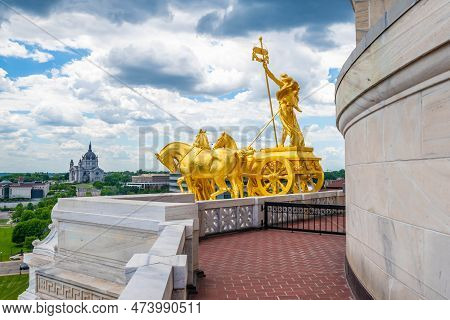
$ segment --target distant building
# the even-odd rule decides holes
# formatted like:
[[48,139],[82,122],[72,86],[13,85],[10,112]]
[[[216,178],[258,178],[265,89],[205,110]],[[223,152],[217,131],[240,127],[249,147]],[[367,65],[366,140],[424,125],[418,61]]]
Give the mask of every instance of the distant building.
[[9,188],[8,186],[13,183],[12,182],[7,180],[4,180],[0,182],[0,199],[10,198],[9,197]]
[[2,181],[0,184],[0,198],[5,199],[35,199],[42,198],[46,197],[49,191],[50,184],[46,182],[25,182],[13,183],[9,181]]
[[143,174],[136,176],[132,176],[132,182],[128,182],[126,185],[129,187],[137,187],[141,189],[159,189],[166,186],[169,186],[169,174]]
[[[170,173],[169,178],[169,192],[172,193],[179,193],[181,192],[178,184],[178,179],[182,177],[183,176],[179,173]],[[229,199],[231,198],[231,194],[229,192],[225,192],[225,193],[219,195],[216,199]],[[182,184],[184,191],[185,192],[189,192],[187,186],[185,182],[182,183]]]
[[335,180],[325,180],[325,182],[323,188],[323,189],[330,190],[344,190],[345,186],[345,179],[343,178],[339,178]]
[[86,183],[100,181],[104,181],[104,172],[98,165],[98,158],[96,154],[92,150],[91,144],[90,142],[88,151],[85,153],[79,161],[77,166],[75,166],[73,160],[70,161],[69,178],[69,182],[76,183]]
[[[170,173],[169,178],[169,192],[174,193],[179,193],[180,191],[180,189],[177,183],[177,181],[181,176],[181,174],[177,173]],[[185,183],[183,183],[183,188],[184,186],[186,192],[187,188],[187,187]]]

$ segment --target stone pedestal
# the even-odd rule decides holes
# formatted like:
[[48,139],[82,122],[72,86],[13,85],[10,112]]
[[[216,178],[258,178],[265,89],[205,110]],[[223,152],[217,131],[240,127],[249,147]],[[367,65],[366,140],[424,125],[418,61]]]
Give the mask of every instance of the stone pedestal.
[[198,252],[198,211],[197,204],[187,201],[192,195],[183,195],[184,203],[151,201],[162,199],[156,195],[146,197],[145,201],[136,196],[137,201],[128,195],[124,199],[108,197],[76,198],[60,199],[52,212],[51,232],[43,241],[34,243],[35,247],[32,254],[27,254],[24,261],[30,265],[30,287],[21,295],[20,299],[117,299],[128,282],[125,270],[128,262],[136,254],[149,252],[166,226],[179,223],[188,233],[183,232],[183,246],[185,233],[188,242],[189,258],[191,262],[191,282],[192,280],[192,263],[199,264],[192,254]]

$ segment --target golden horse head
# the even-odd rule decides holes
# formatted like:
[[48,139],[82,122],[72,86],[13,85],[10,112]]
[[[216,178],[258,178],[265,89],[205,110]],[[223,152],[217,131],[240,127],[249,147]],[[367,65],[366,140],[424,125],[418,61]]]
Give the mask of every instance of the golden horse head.
[[222,132],[222,133],[216,142],[213,147],[213,149],[224,148],[234,149],[238,149],[237,145],[235,141],[230,135],[225,132]]

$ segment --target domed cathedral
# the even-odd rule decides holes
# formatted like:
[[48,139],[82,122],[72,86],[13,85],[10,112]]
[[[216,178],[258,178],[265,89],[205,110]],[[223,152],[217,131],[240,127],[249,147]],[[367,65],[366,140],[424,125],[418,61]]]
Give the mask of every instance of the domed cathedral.
[[90,142],[88,151],[85,153],[79,161],[77,166],[75,166],[73,160],[70,161],[69,177],[69,181],[75,183],[86,183],[98,181],[103,181],[104,177],[104,172],[98,165],[98,158],[96,154],[92,151],[92,147]]

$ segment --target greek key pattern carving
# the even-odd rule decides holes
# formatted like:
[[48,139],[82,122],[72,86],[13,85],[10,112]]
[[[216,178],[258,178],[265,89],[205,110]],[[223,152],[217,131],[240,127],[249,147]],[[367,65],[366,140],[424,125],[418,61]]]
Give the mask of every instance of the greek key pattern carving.
[[46,277],[40,274],[36,274],[36,287],[37,293],[44,294],[53,298],[65,300],[110,300],[118,298],[116,297],[110,296],[89,290],[73,285],[60,281]]

